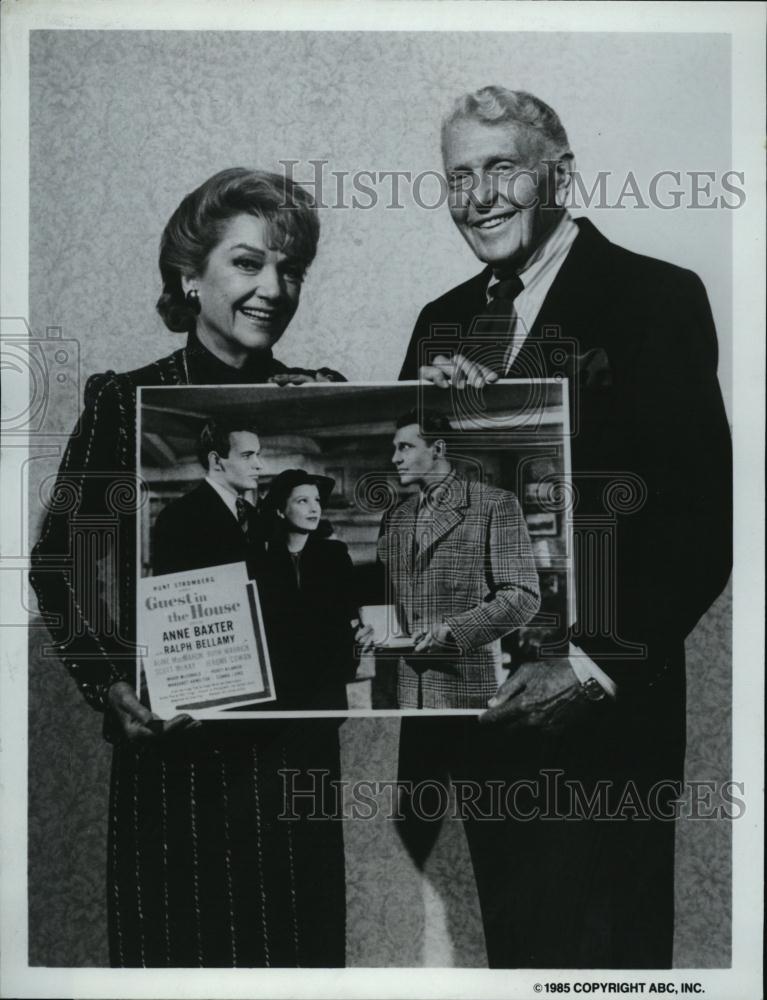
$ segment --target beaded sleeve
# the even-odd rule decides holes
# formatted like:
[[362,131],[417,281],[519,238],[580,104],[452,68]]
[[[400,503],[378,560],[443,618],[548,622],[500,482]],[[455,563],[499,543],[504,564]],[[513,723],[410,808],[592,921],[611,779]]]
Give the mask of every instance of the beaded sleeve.
[[48,501],[40,537],[32,553],[30,580],[38,598],[39,609],[52,636],[56,655],[63,661],[88,703],[103,711],[109,686],[120,679],[135,683],[135,654],[130,595],[135,575],[135,514],[140,494],[134,470],[133,386],[124,378],[111,372],[89,378],[85,391],[84,409],[69,442]]

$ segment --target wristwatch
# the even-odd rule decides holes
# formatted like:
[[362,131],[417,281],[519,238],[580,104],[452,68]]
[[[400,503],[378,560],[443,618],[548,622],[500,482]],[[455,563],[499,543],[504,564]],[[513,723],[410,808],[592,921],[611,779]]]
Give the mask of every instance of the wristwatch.
[[580,683],[581,694],[588,700],[593,701],[602,701],[606,696],[606,692],[603,686],[593,677],[589,677],[586,681]]

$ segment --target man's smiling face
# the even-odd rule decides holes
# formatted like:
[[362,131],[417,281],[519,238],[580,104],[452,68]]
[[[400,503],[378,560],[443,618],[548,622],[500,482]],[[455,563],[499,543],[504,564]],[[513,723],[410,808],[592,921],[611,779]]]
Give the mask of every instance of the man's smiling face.
[[521,267],[557,223],[562,213],[550,207],[554,201],[547,201],[549,167],[541,161],[546,158],[540,139],[532,129],[509,123],[489,124],[469,118],[455,120],[445,131],[443,147],[444,164],[450,191],[450,209],[453,220],[478,258],[496,267]]

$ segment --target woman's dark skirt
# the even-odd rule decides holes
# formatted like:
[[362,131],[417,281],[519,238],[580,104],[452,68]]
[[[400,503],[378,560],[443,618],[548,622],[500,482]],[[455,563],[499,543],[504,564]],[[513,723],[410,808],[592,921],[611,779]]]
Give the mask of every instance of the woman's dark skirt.
[[[110,812],[108,900],[111,965],[121,967],[342,967],[345,963],[345,886],[342,820],[335,814],[333,794],[321,794],[322,784],[340,778],[338,724],[332,720],[242,721],[204,723],[200,730],[140,749],[123,744],[114,749]],[[316,794],[294,797],[293,790],[316,790]]]

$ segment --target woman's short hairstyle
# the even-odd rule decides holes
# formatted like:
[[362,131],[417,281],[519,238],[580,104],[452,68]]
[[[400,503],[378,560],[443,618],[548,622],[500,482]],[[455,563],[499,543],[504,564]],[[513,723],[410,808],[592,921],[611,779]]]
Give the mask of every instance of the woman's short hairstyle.
[[336,481],[331,477],[316,475],[309,473],[302,469],[288,469],[278,474],[273,480],[263,501],[264,513],[268,515],[274,515],[278,511],[284,511],[291,494],[296,487],[303,485],[310,485],[317,488],[320,499],[320,503],[323,508],[327,505]]
[[447,131],[454,122],[461,119],[473,119],[489,125],[516,124],[534,130],[542,140],[545,156],[551,159],[558,159],[571,152],[567,134],[556,112],[542,100],[525,91],[513,91],[497,86],[488,86],[459,97],[442,122],[442,141],[444,146]]
[[320,225],[316,206],[310,194],[288,177],[265,171],[237,167],[224,170],[212,176],[182,200],[165,227],[160,243],[159,264],[164,289],[157,303],[157,309],[167,327],[175,333],[194,330],[196,311],[187,304],[181,282],[182,276],[203,274],[209,254],[218,243],[229,220],[239,214],[249,214],[263,220],[267,227],[271,246],[296,258],[305,272],[316,254]]

